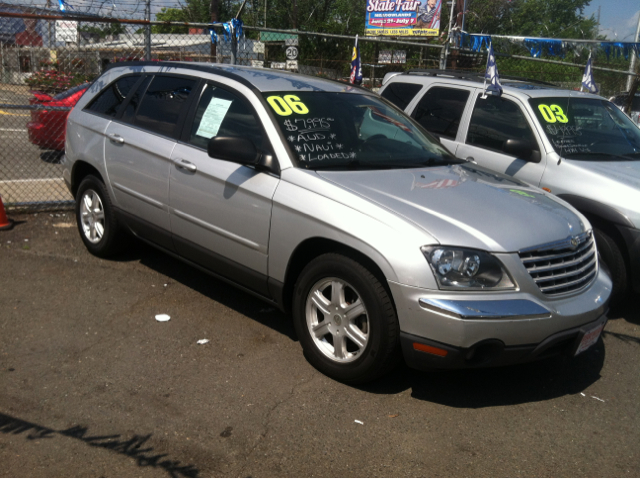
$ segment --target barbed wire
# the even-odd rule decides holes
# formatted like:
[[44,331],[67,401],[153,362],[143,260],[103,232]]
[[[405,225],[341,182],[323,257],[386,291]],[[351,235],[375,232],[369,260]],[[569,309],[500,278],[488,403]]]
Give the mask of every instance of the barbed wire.
[[[145,17],[146,5],[146,0],[64,0],[66,13],[73,14],[84,14],[115,18],[130,19],[142,19]],[[45,10],[60,11],[59,4],[59,0],[4,0],[1,5],[10,5],[26,10]],[[179,0],[150,0],[152,20],[155,19],[155,15],[160,12],[165,8],[181,8],[181,4]]]

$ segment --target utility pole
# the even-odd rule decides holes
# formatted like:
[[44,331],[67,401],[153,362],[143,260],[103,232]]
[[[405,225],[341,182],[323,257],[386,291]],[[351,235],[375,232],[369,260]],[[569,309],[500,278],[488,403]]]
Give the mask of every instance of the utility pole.
[[[218,0],[211,0],[210,4],[210,8],[211,22],[216,24],[219,20],[218,15]],[[212,58],[215,63],[216,60],[217,50],[217,46],[212,41],[210,53]]]
[[[151,59],[151,25],[147,24],[145,28],[145,60],[150,61]],[[145,9],[145,18],[149,23],[151,20],[151,0],[146,0]]]
[[452,34],[452,26],[456,1],[457,0],[451,0],[451,10],[450,14],[449,23],[448,38],[444,47],[441,51],[440,65],[440,69],[442,70],[446,69],[447,61],[449,50],[450,43],[453,39]]
[[[636,68],[637,56],[632,52],[631,56],[632,58],[630,63],[629,72],[634,73],[636,72]],[[638,20],[634,43],[640,42],[640,12],[638,15]],[[634,77],[628,74],[626,86],[626,92],[630,92]]]
[[[234,26],[232,26],[230,34],[231,34],[231,64],[237,64],[237,33]],[[244,0],[237,13],[234,19],[238,20],[246,4],[247,0]]]

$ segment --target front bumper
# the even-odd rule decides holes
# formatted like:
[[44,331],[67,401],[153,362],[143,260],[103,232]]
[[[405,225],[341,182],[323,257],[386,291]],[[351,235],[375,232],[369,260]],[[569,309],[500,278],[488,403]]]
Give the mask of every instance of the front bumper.
[[601,268],[592,283],[585,289],[562,297],[549,297],[540,292],[535,285],[518,291],[491,293],[487,292],[465,293],[430,290],[389,282],[399,318],[403,351],[408,363],[416,368],[425,361],[424,356],[432,356],[413,349],[413,343],[417,342],[447,351],[446,360],[441,357],[427,358],[435,361],[441,367],[468,367],[487,361],[469,360],[472,351],[481,351],[483,355],[490,356],[493,364],[504,364],[525,361],[541,357],[542,351],[540,347],[544,344],[546,349],[559,342],[565,345],[573,341],[584,327],[598,321],[607,321],[605,316],[611,291],[611,280]]
[[461,348],[440,343],[401,332],[400,338],[404,357],[408,366],[419,370],[442,369],[455,369],[481,367],[492,367],[538,360],[558,355],[574,355],[586,333],[604,328],[608,318],[604,315],[595,321],[581,326],[553,334],[538,344],[533,344],[517,346],[507,346],[501,341],[494,339],[484,340],[468,348]]

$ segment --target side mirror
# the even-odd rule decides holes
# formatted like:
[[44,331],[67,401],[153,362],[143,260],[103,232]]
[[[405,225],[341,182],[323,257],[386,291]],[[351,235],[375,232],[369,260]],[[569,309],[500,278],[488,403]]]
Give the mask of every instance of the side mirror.
[[214,137],[209,140],[207,152],[210,157],[224,160],[246,165],[257,165],[260,158],[261,154],[255,146],[252,141],[245,138],[235,137]]
[[504,142],[503,151],[508,154],[512,155],[530,162],[536,163],[540,162],[541,156],[535,144],[528,140],[518,139],[509,139]]

